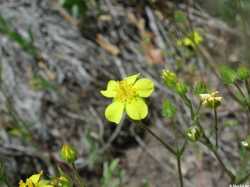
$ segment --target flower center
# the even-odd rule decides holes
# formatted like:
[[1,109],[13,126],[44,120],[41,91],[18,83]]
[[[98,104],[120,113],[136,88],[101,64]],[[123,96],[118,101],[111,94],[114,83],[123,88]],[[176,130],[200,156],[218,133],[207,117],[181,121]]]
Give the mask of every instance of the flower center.
[[134,87],[125,80],[121,80],[123,81],[119,81],[119,86],[118,88],[116,97],[117,99],[118,100],[122,102],[127,102],[134,98],[136,95],[136,91]]

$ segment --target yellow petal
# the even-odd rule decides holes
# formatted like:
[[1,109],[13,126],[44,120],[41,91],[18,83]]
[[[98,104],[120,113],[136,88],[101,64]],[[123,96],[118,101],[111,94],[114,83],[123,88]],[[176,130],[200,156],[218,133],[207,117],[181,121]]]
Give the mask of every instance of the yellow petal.
[[189,38],[184,38],[183,40],[183,44],[184,46],[188,46],[195,47],[195,45],[193,41]]
[[131,102],[127,103],[126,104],[126,111],[129,117],[134,120],[139,120],[143,119],[147,116],[148,112],[148,108],[146,104],[143,99],[138,97],[138,98],[133,99]]
[[138,78],[140,74],[138,73],[139,74],[132,75],[125,78],[124,81],[125,79],[127,83],[130,84],[134,84],[137,79]]
[[136,93],[141,97],[149,97],[152,93],[154,90],[154,85],[153,81],[143,78],[145,79],[139,79],[134,85],[135,90],[136,88]]
[[19,185],[19,187],[26,187],[26,184],[22,181],[24,180],[20,180]]
[[111,80],[108,82],[107,88],[106,90],[102,90],[101,93],[103,96],[107,97],[112,98],[116,96],[117,90],[119,86],[119,83],[117,81]]
[[115,101],[114,102],[107,106],[106,110],[105,111],[105,116],[107,120],[113,122],[117,124],[119,124],[122,118],[123,113],[125,104],[121,102]]
[[201,44],[199,43],[203,42],[203,38],[202,37],[199,33],[195,31],[193,34],[193,38],[196,45]]
[[37,185],[41,177],[43,172],[42,171],[38,174],[35,174],[28,178],[26,183],[31,183],[36,185],[36,183]]
[[48,180],[41,180],[38,185],[37,187],[54,187],[54,185],[50,184]]

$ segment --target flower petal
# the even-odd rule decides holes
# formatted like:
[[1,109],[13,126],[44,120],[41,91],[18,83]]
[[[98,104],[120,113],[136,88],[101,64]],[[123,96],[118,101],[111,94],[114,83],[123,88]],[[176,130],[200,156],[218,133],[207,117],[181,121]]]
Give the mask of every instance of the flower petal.
[[22,181],[24,180],[20,180],[19,185],[19,187],[26,187],[26,184]]
[[103,96],[107,97],[112,98],[116,96],[117,90],[119,86],[119,83],[117,81],[111,80],[108,82],[107,88],[106,90],[102,90],[101,93]]
[[115,101],[114,102],[107,106],[106,110],[105,111],[105,116],[107,120],[113,122],[117,124],[119,124],[122,118],[123,113],[125,104],[121,102]]
[[139,74],[132,75],[125,78],[124,81],[125,79],[128,84],[132,84],[133,85],[139,76],[141,74],[137,73]]
[[127,103],[126,104],[126,111],[129,117],[134,120],[139,120],[143,119],[147,116],[148,112],[148,108],[144,100],[143,99],[138,97],[138,98],[133,99],[131,102]]
[[154,90],[154,85],[153,81],[143,78],[145,79],[140,79],[134,84],[134,88],[136,89],[137,94],[141,97],[149,97],[152,93]]
[[33,184],[37,184],[39,181],[43,173],[42,170],[39,174],[35,174],[28,178],[28,181],[32,182]]

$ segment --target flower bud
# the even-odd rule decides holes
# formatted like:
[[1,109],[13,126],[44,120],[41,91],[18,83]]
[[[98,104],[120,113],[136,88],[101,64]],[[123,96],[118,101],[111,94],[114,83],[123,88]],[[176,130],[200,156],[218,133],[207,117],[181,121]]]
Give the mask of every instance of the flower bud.
[[162,73],[162,78],[165,84],[165,86],[171,89],[175,89],[176,87],[177,81],[177,77],[175,73],[168,70],[163,70]]
[[247,149],[248,150],[250,150],[250,136],[246,136],[248,137],[244,140],[240,142],[241,146]]
[[202,133],[199,127],[197,126],[193,126],[189,128],[188,128],[186,132],[186,135],[189,140],[193,142],[197,141],[202,135]]
[[60,155],[61,159],[69,163],[73,163],[77,158],[77,150],[76,152],[75,148],[68,144],[63,144],[63,145],[60,151]]
[[239,67],[237,71],[238,78],[241,80],[247,80],[250,76],[250,70],[248,68],[244,67]]
[[188,91],[188,87],[185,83],[181,82],[178,82],[176,86],[176,91],[180,96],[184,96]]
[[245,141],[241,141],[241,145],[246,148],[250,148],[249,143],[248,142],[244,140]]

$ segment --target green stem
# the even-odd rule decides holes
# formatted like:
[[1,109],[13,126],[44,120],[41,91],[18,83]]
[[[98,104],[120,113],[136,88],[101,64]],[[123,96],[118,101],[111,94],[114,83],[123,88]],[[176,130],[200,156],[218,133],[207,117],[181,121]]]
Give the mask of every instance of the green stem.
[[233,183],[235,180],[235,176],[226,166],[222,160],[222,159],[218,153],[217,149],[215,149],[213,145],[205,133],[204,129],[203,128],[200,124],[199,121],[197,124],[200,128],[202,132],[204,140],[205,140],[205,142],[199,141],[204,145],[212,152],[213,152],[213,153],[218,161],[222,167],[223,169],[227,174],[230,178]]
[[249,96],[250,94],[250,85],[248,81],[249,80],[245,80],[245,86],[248,93]]
[[140,123],[139,122],[139,126],[148,132],[162,144],[169,152],[176,156],[177,153],[176,152],[173,148],[166,143],[156,134],[149,128],[147,126]]
[[183,181],[183,177],[181,167],[181,155],[178,155],[176,156],[177,160],[178,174],[179,177],[180,187],[183,187],[184,186]]
[[246,182],[249,178],[250,177],[250,173],[247,173],[245,176],[235,182],[235,184],[242,184]]
[[178,174],[180,183],[180,187],[181,187],[185,186],[183,184],[183,177],[181,169],[181,157],[185,149],[187,142],[185,141],[181,149],[176,151],[170,146],[166,143],[156,134],[149,128],[145,125],[141,123],[139,123],[139,126],[143,129],[147,131],[149,133],[161,143],[166,149],[176,157],[177,162]]
[[244,99],[246,98],[246,97],[243,91],[240,86],[236,83],[234,84]]
[[[245,82],[247,90],[247,95],[246,97],[243,91],[237,83],[235,83],[235,85],[238,90],[244,99],[246,102],[247,100],[246,106],[248,111],[247,116],[249,120],[250,116],[250,105],[248,101],[249,93],[249,88],[250,90],[249,85],[247,79]],[[248,132],[249,134],[250,132],[250,128],[249,124],[247,128]],[[245,104],[245,102],[243,102],[243,107]]]
[[215,146],[217,150],[218,148],[218,117],[216,107],[214,107],[214,119],[215,123],[214,127],[215,131]]
[[183,98],[184,102],[188,107],[190,109],[191,119],[193,120],[195,116],[195,115],[192,103],[189,98],[185,95],[181,98]]
[[75,178],[76,176],[77,183],[79,186],[80,187],[85,187],[84,183],[83,183],[81,178],[74,164],[72,164],[73,171]]

